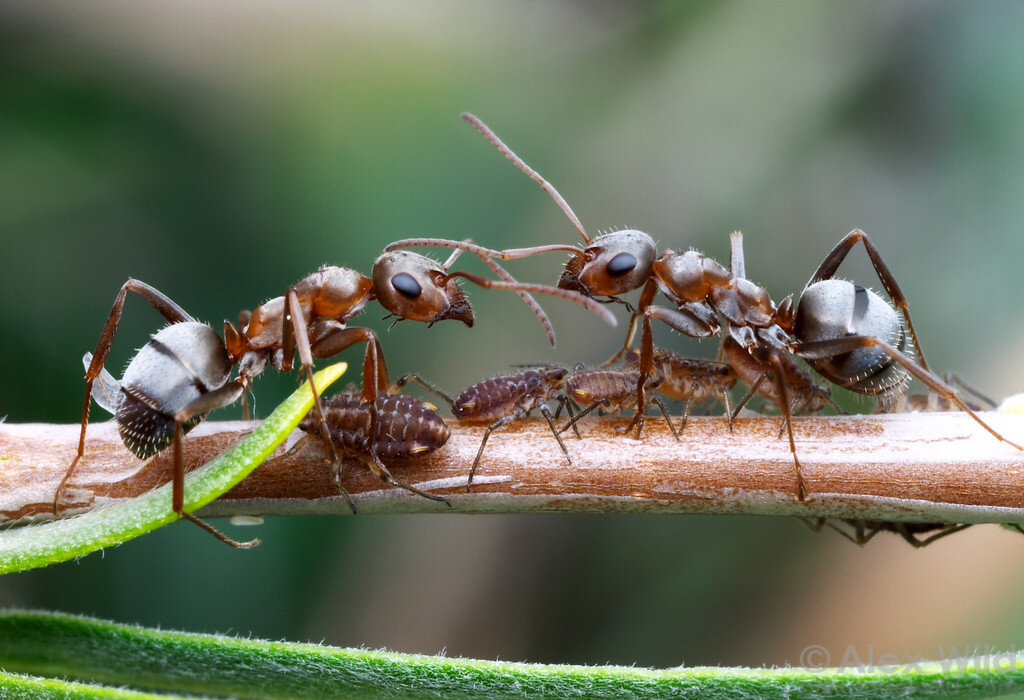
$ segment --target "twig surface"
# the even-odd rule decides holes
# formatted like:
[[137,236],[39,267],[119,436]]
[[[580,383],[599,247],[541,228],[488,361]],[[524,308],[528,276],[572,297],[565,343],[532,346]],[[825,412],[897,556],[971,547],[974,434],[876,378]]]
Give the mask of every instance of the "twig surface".
[[[573,462],[569,465],[542,418],[520,421],[492,434],[469,495],[464,487],[485,426],[453,423],[449,443],[432,455],[390,463],[394,477],[447,497],[456,512],[676,512],[793,515],[935,522],[1024,522],[1024,454],[991,437],[963,413],[795,418],[797,449],[809,491],[806,502],[797,501],[795,473],[787,439],[779,439],[779,417],[739,418],[732,434],[721,417],[692,417],[679,443],[673,439],[662,420],[650,419],[641,442],[615,432],[629,420],[602,417],[582,423],[583,439],[566,438]],[[296,432],[272,457],[235,488],[201,512],[207,516],[245,515],[348,514],[321,446],[314,441],[292,450],[301,433]],[[0,521],[49,519],[54,491],[77,447],[78,425],[0,424]],[[123,448],[113,422],[90,424],[85,455],[68,490],[69,514],[136,496],[170,479],[170,450],[144,463]],[[382,483],[354,459],[346,466],[344,482],[362,513],[449,512],[449,508]],[[201,465],[234,443],[255,424],[242,422],[204,422],[185,438],[188,468]],[[982,418],[1012,441],[1024,442],[1024,416],[984,413]]]

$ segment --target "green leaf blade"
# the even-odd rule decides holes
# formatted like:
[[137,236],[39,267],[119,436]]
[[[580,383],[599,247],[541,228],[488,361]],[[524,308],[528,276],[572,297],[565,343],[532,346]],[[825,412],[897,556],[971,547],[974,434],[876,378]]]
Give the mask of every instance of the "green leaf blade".
[[[109,546],[116,545],[179,519],[171,508],[171,483],[136,498],[84,514],[40,525],[31,525],[0,532],[0,574],[21,571],[75,558]],[[187,475],[185,481],[186,511],[192,512],[220,496],[240,481],[270,456],[295,428],[313,405],[312,393],[307,383],[301,386],[253,431],[232,448],[202,467]],[[346,363],[337,363],[317,373],[314,378],[318,389],[322,390],[338,379],[347,368]]]

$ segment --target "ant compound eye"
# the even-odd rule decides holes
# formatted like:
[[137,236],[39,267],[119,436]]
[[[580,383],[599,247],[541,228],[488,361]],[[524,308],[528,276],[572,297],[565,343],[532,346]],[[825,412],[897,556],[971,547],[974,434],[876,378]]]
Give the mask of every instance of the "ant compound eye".
[[410,274],[402,272],[394,275],[391,279],[391,283],[395,290],[396,290],[404,296],[410,299],[417,299],[422,293],[422,289],[420,285]]
[[637,258],[630,253],[622,252],[613,257],[607,265],[606,269],[608,274],[613,277],[620,277],[630,272],[637,266]]

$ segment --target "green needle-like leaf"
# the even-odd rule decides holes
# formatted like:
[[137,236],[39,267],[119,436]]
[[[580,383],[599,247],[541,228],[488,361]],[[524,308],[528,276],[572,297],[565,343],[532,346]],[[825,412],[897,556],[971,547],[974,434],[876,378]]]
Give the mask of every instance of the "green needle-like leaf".
[[[892,667],[829,669],[788,668],[762,669],[697,667],[660,670],[618,666],[592,667],[514,663],[446,658],[153,630],[62,614],[21,611],[0,612],[0,666],[9,671],[169,693],[215,694],[259,698],[409,697],[511,698],[532,697],[563,698],[820,698],[869,697],[874,698],[991,696],[1024,688],[1024,659],[1012,654],[943,661],[916,661]],[[0,696],[4,696],[4,679],[0,677]]]
[[[104,547],[115,545],[174,521],[180,517],[171,510],[172,487],[169,483],[130,501],[95,510],[85,514],[40,525],[32,525],[0,532],[0,574],[40,567],[78,557]],[[295,428],[312,406],[312,393],[307,383],[301,386],[249,435],[228,451],[185,477],[185,511],[192,512],[220,496],[260,465]],[[337,363],[315,374],[316,385],[321,391],[342,375],[347,368],[346,363]]]

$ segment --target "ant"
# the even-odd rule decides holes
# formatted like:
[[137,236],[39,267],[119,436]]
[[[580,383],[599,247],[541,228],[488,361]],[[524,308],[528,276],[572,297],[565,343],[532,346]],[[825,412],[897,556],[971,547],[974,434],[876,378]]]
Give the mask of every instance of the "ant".
[[[615,302],[617,295],[642,287],[639,303],[633,312],[625,344],[606,365],[614,363],[631,346],[638,321],[642,321],[640,376],[637,383],[637,407],[632,424],[640,437],[646,405],[646,377],[654,371],[651,319],[655,317],[679,332],[698,339],[722,334],[722,318],[728,333],[772,378],[788,434],[796,471],[798,500],[805,500],[806,490],[792,432],[785,357],[791,354],[801,358],[829,382],[889,404],[905,392],[909,374],[964,411],[998,439],[1023,450],[988,426],[953,389],[928,369],[909,315],[907,299],[868,236],[855,228],[836,245],[809,280],[796,305],[790,294],[777,308],[766,290],[745,278],[741,234],[733,234],[731,270],[695,250],[682,253],[666,250],[659,256],[651,236],[635,230],[614,231],[591,240],[576,215],[554,187],[531,168],[476,117],[464,113],[463,118],[552,197],[586,241],[585,249],[560,244],[486,252],[494,257],[509,260],[557,250],[573,253],[557,286],[597,298],[604,296]],[[856,244],[862,243],[885,291],[903,317],[902,322],[894,307],[870,290],[832,276]],[[459,242],[434,239],[408,239],[391,244],[388,249],[421,245],[460,248]],[[674,308],[653,304],[659,289],[672,303]],[[919,362],[903,353],[909,333]]]
[[[818,518],[812,521],[805,518],[800,518],[812,531],[819,532],[826,525],[857,545],[864,546],[880,532],[887,531],[898,535],[915,548],[922,548],[942,538],[971,527],[972,523],[924,523],[887,521],[856,519],[844,519],[840,521],[850,529],[845,529],[825,518]],[[1003,526],[1024,535],[1024,525],[1016,523],[1008,523]]]
[[[57,515],[63,492],[83,454],[91,398],[115,415],[124,445],[139,458],[147,459],[174,443],[174,460],[172,510],[232,546],[254,546],[255,542],[237,543],[183,509],[184,459],[182,437],[211,411],[234,403],[248,391],[252,379],[264,371],[268,362],[278,371],[290,373],[296,348],[299,352],[302,372],[312,381],[313,358],[328,358],[357,343],[365,342],[362,401],[373,407],[378,394],[392,391],[377,335],[368,328],[350,328],[345,325],[374,298],[397,318],[431,323],[452,318],[472,327],[473,312],[456,279],[460,277],[485,288],[514,290],[529,304],[555,341],[546,317],[529,292],[545,293],[578,302],[614,323],[607,310],[581,295],[542,285],[520,283],[490,260],[487,264],[501,276],[500,281],[461,271],[447,272],[460,250],[441,265],[423,255],[402,251],[385,253],[376,260],[369,278],[349,268],[328,265],[249,313],[241,314],[243,329],[225,321],[223,339],[208,325],[197,321],[170,298],[144,282],[130,278],[120,289],[89,361],[78,451],[54,494],[54,511]],[[120,382],[103,369],[118,327],[128,291],[143,296],[170,324],[157,332],[129,363]],[[323,408],[314,387],[314,398],[323,436],[337,465],[341,465],[329,436]],[[339,489],[354,512],[354,504],[340,483],[340,467],[336,471]],[[238,376],[231,380],[231,369],[238,364]]]
[[[372,406],[363,402],[360,395],[348,393],[332,397],[324,403],[331,444],[343,452],[354,456],[364,462],[372,472],[383,481],[429,499],[451,506],[447,499],[423,491],[409,484],[395,480],[380,458],[405,458],[429,454],[444,446],[450,435],[450,430],[433,405],[415,398],[399,394],[385,394],[377,396]],[[307,416],[300,424],[300,428],[312,436],[320,427],[316,420]]]

